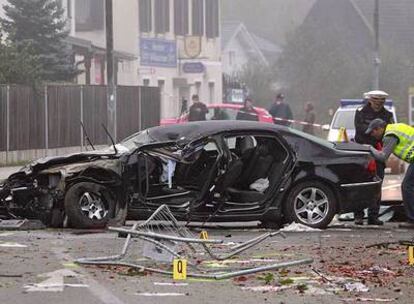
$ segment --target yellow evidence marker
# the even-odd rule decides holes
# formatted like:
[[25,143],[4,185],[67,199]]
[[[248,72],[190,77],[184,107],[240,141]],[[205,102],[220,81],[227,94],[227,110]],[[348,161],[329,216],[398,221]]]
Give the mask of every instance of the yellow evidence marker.
[[410,266],[413,266],[414,264],[414,246],[409,246],[408,249],[408,262]]
[[176,280],[186,280],[187,278],[187,260],[181,259],[174,259],[173,262],[173,279]]
[[207,231],[204,230],[200,232],[200,239],[206,240],[208,239],[208,235]]

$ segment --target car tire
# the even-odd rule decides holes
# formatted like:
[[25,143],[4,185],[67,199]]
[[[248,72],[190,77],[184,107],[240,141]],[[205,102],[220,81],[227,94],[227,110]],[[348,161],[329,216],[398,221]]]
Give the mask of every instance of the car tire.
[[73,228],[90,229],[105,228],[114,212],[117,201],[113,192],[106,187],[95,183],[85,182],[80,182],[70,187],[65,196],[65,203],[64,201],[65,210],[68,220]]
[[330,188],[321,182],[305,182],[295,185],[290,191],[284,206],[284,215],[288,223],[295,222],[309,226],[309,227],[323,229],[327,227],[332,220],[336,213],[337,200],[334,194]]

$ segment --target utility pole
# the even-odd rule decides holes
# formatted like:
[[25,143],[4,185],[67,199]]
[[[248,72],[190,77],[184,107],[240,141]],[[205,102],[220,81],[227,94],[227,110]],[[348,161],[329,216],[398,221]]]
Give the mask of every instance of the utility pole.
[[116,141],[116,92],[114,72],[114,56],[113,51],[114,47],[113,40],[113,0],[105,0],[106,40],[106,47],[107,69],[107,112],[108,124],[107,128]]
[[380,67],[381,63],[379,45],[379,0],[375,0],[374,15],[374,40],[375,38],[374,45],[374,78],[373,89],[378,91],[379,87]]

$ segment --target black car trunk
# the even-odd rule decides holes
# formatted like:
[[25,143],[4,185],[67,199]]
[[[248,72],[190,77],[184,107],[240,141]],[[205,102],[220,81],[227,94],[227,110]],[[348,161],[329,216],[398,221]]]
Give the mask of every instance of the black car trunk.
[[367,152],[370,152],[370,146],[366,145],[362,145],[354,142],[348,142],[346,143],[335,143],[335,147],[337,150],[344,151]]

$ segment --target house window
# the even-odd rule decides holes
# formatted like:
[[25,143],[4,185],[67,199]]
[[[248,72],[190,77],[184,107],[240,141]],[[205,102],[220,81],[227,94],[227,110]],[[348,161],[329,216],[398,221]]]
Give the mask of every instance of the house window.
[[84,0],[80,1],[75,1],[75,21],[76,31],[89,31],[104,30],[104,0]]
[[209,82],[209,100],[210,104],[217,102],[215,99],[215,83],[213,82]]
[[201,81],[196,81],[195,84],[195,94],[200,95],[201,93]]
[[235,52],[233,51],[229,51],[229,64],[230,66],[234,65],[235,61]]
[[192,0],[192,35],[197,36],[203,36],[204,34],[204,1],[202,0]]
[[147,86],[145,87],[150,86],[150,79],[146,78],[144,78],[143,81],[143,86]]
[[219,36],[219,0],[206,0],[206,36],[209,38],[215,38]]
[[155,20],[155,32],[158,33],[162,33],[169,32],[170,27],[169,8],[169,0],[154,0]]
[[152,30],[152,15],[151,0],[139,0],[139,20],[140,32],[151,32]]
[[174,0],[174,22],[175,34],[178,35],[186,35],[190,32],[188,30],[189,22],[189,13],[188,0]]

